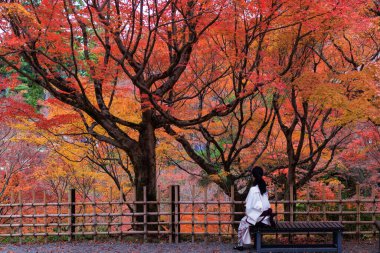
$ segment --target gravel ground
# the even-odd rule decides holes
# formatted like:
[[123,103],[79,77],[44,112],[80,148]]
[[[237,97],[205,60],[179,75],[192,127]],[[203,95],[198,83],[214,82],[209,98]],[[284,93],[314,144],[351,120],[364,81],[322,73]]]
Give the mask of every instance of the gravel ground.
[[[233,250],[232,249],[233,244],[221,243],[187,243],[171,244],[165,243],[161,244],[151,243],[139,244],[135,243],[113,242],[100,242],[96,243],[92,242],[79,242],[75,243],[59,243],[37,244],[26,244],[21,246],[15,245],[0,245],[0,253],[20,253],[24,252],[33,253],[57,253],[61,252],[74,253],[74,252],[87,253],[114,252],[119,253],[168,253],[217,253],[238,252]],[[377,242],[362,242],[359,244],[355,242],[344,242],[344,253],[378,253],[377,248]],[[244,252],[256,252],[252,250],[248,250]]]

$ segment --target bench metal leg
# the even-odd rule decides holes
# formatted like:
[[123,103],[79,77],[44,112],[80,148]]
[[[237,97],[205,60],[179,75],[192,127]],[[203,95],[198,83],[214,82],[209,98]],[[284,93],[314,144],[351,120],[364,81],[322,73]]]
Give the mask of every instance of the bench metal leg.
[[257,253],[261,253],[261,232],[259,231],[257,231],[255,235],[256,248],[257,252]]
[[337,251],[338,253],[342,253],[342,231],[338,231],[333,233],[333,242],[336,246],[337,247]]

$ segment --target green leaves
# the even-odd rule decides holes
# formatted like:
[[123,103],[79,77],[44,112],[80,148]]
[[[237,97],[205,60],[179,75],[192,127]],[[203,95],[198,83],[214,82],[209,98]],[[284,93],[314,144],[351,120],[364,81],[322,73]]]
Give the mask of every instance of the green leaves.
[[23,92],[24,101],[35,108],[37,108],[38,102],[39,100],[43,100],[44,96],[44,91],[42,87],[35,84],[29,83],[31,84],[22,84],[16,87],[14,90],[18,92]]

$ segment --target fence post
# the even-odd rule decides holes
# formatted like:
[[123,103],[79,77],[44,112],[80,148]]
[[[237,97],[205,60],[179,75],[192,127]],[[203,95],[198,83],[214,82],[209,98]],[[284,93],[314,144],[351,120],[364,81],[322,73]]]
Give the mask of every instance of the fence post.
[[161,197],[161,188],[162,187],[158,186],[157,195],[157,216],[158,232],[158,238],[160,238],[161,229],[160,218]]
[[48,241],[48,233],[47,226],[48,228],[47,213],[47,204],[46,191],[43,192],[44,210],[44,239],[45,243],[49,242]]
[[221,212],[220,195],[220,189],[218,186],[217,192],[217,196],[218,212],[218,236],[219,242],[222,242],[221,229]]
[[342,200],[342,185],[340,184],[338,185],[338,189],[339,205],[339,222],[343,223],[342,222],[343,206],[342,203],[343,203]]
[[[310,221],[310,187],[311,186],[307,185],[306,198],[307,202],[306,203],[307,221]],[[310,238],[310,234],[308,231],[307,236],[308,240]]]
[[322,207],[323,217],[323,221],[327,221],[326,206],[326,186],[327,185],[323,184],[322,189]]
[[174,232],[173,227],[174,227],[173,222],[174,222],[173,215],[173,195],[174,195],[172,191],[172,186],[169,186],[169,206],[170,210],[169,221],[169,243],[173,243]]
[[231,198],[230,196],[231,204],[231,222],[232,230],[231,241],[234,242],[234,232],[235,234],[234,228],[235,214],[234,216],[235,211],[235,207],[234,190],[235,190],[234,185],[231,185]]
[[[371,199],[373,199],[372,212],[372,220],[373,224],[375,224],[376,218],[376,189],[377,188],[373,187],[371,193]],[[373,232],[373,238],[375,238],[376,234],[376,230],[375,226],[372,226]],[[379,250],[380,248],[380,239],[379,241]]]
[[[290,208],[289,209],[290,218],[290,222],[293,222],[294,220],[294,215],[295,217],[294,210],[294,191],[293,184],[289,185],[289,195],[290,193],[289,204]],[[289,243],[293,243],[293,236],[294,235],[290,234],[288,236]]]
[[36,198],[35,189],[33,189],[32,194],[32,199],[33,215],[33,232],[34,238],[38,238],[36,236],[36,231],[37,233],[36,229],[37,217],[36,219],[37,214],[36,207],[35,202],[36,204]]
[[179,203],[180,197],[179,198],[180,192],[179,185],[171,185],[170,189],[171,215],[171,229],[170,242],[176,241],[174,242],[178,243],[180,240],[180,224],[179,226],[180,220],[180,207]]
[[143,209],[144,214],[143,215],[144,229],[144,233],[143,237],[144,239],[144,243],[148,242],[147,241],[148,228],[147,221],[148,223],[147,216],[147,204],[148,206],[147,199],[147,191],[146,186],[143,186],[143,200],[144,204]]
[[61,206],[62,202],[62,194],[59,190],[58,192],[57,207],[57,235],[60,236],[61,234],[62,227],[61,229],[62,218],[61,213],[62,215],[62,210]]
[[207,210],[208,195],[207,197],[208,191],[208,187],[206,184],[204,192],[204,204],[203,202],[204,206],[204,227],[205,231],[204,242],[207,242],[208,238],[208,226],[207,213],[208,215]]
[[10,234],[11,238],[14,230],[13,229],[14,217],[13,219],[14,211],[14,207],[15,203],[14,198],[14,193],[12,190],[10,193],[10,220],[9,218],[10,224]]
[[195,241],[195,233],[194,229],[195,221],[195,214],[194,216],[195,208],[195,185],[193,185],[191,189],[192,203],[192,209],[191,207],[192,213],[192,231],[191,229],[192,235],[192,243],[196,242]]
[[71,241],[75,239],[75,234],[74,236],[75,230],[75,206],[76,198],[75,189],[71,188],[69,191],[68,196],[68,210],[69,214],[68,219],[69,219],[68,224],[69,222],[69,228],[68,228],[70,232],[69,239],[69,241]]
[[361,206],[360,205],[360,186],[358,183],[356,186],[356,190],[357,204],[357,208],[356,213],[357,211],[356,218],[356,232],[358,244],[360,241],[360,210]]
[[119,221],[118,226],[119,238],[118,238],[120,242],[122,239],[122,233],[123,217],[123,205],[124,201],[123,194],[123,190],[120,186],[119,193],[119,201],[118,205],[119,209]]
[[110,187],[109,190],[109,212],[107,228],[108,234],[106,235],[109,235],[109,233],[111,230],[112,217],[114,216],[110,215],[113,213],[112,208],[113,196],[112,187]]
[[[277,185],[274,185],[275,201],[274,206],[275,204],[275,213],[278,213],[278,192]],[[275,236],[276,238],[276,243],[278,243],[278,234],[277,231]],[[277,222],[279,218],[278,216],[278,214],[275,218]]]
[[93,238],[94,242],[96,241],[97,231],[97,219],[96,202],[96,195],[95,188],[93,188],[93,204],[92,202],[93,210],[93,226],[94,234]]
[[[322,207],[323,217],[323,221],[327,221],[326,208],[326,186],[324,183],[322,186]],[[327,245],[327,236],[325,233],[324,238],[324,240]]]
[[294,194],[293,190],[293,186],[292,183],[289,187],[290,196],[289,200],[290,210],[289,208],[290,214],[290,222],[293,222],[294,220],[294,198],[293,194]]
[[23,221],[23,206],[21,194],[21,192],[20,190],[18,194],[19,200],[19,205],[20,209],[19,211],[20,217],[19,222],[20,220],[19,225],[19,235],[20,233],[19,242],[20,246],[22,243],[22,239],[23,233],[22,229]]

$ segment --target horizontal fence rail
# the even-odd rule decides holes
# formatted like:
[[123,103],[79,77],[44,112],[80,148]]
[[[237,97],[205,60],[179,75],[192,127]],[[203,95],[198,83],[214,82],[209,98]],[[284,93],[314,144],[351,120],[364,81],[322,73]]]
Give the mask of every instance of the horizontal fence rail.
[[[44,238],[46,242],[51,237],[61,237],[65,240],[71,240],[82,237],[96,239],[104,236],[119,238],[126,236],[141,236],[142,240],[147,241],[149,235],[158,235],[159,239],[177,243],[181,239],[193,242],[200,239],[205,241],[212,240],[236,240],[236,229],[239,223],[236,217],[241,217],[245,213],[235,211],[239,205],[244,205],[244,201],[234,201],[234,188],[231,188],[231,196],[227,196],[219,191],[211,193],[209,188],[204,188],[196,193],[195,187],[191,187],[191,193],[186,195],[181,194],[179,185],[170,187],[165,196],[158,190],[157,201],[147,201],[144,187],[144,201],[134,201],[132,197],[126,196],[118,192],[115,197],[111,188],[107,201],[94,194],[86,199],[78,200],[74,189],[70,190],[66,196],[59,196],[55,202],[47,201],[46,192],[42,194],[42,201],[36,201],[35,192],[32,193],[32,202],[26,202],[19,191],[17,201],[12,194],[8,203],[0,203],[0,238],[16,238],[21,244],[27,237]],[[354,194],[348,199],[343,199],[340,185],[333,197],[327,197],[323,186],[320,199],[311,199],[309,187],[305,195],[296,199],[284,200],[278,199],[277,189],[273,187],[269,190],[272,208],[277,215],[277,220],[284,220],[286,216],[291,220],[316,221],[340,221],[345,227],[344,236],[363,239],[376,235],[377,231],[373,225],[375,221],[380,219],[380,202],[378,189],[373,188],[370,193],[361,194],[361,187],[358,185]],[[157,207],[154,212],[148,210],[148,204]],[[290,208],[284,208],[286,204]]]

